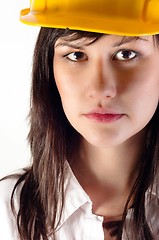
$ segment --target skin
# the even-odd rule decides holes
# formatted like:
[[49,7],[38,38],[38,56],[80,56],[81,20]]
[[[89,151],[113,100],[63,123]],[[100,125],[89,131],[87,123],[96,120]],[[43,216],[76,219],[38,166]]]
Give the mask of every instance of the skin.
[[[55,45],[54,66],[54,74],[56,83],[61,99],[64,111],[69,121],[81,136],[81,144],[78,159],[76,158],[71,166],[78,180],[93,202],[93,213],[104,217],[109,220],[114,219],[119,219],[122,214],[125,203],[138,171],[138,166],[144,146],[144,142],[147,125],[154,114],[158,104],[159,94],[159,69],[158,65],[159,51],[157,44],[152,36],[147,36],[138,38],[117,36],[113,35],[105,35],[91,44],[88,38],[71,41],[67,41],[67,37],[58,39]],[[97,112],[117,114],[121,118],[108,120],[89,118],[87,114]]]

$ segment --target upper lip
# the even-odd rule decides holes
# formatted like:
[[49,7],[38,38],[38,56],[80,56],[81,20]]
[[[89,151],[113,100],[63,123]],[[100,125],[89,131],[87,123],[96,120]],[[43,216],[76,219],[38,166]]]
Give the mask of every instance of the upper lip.
[[106,109],[95,109],[93,110],[92,110],[86,113],[85,115],[95,114],[99,114],[103,115],[105,114],[116,115],[120,115],[124,113],[120,113],[117,111],[112,110],[108,109],[110,110]]

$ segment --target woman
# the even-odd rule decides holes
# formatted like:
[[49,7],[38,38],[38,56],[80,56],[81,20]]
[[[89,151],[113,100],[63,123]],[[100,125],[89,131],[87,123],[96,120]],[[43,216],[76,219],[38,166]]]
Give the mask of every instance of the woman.
[[[22,239],[26,240],[55,239],[83,240],[87,239],[110,240],[118,239],[143,240],[158,240],[159,234],[158,174],[158,127],[159,71],[158,67],[159,49],[159,38],[157,34],[159,27],[156,22],[151,24],[145,20],[142,24],[133,12],[139,6],[137,1],[116,1],[116,7],[112,7],[112,2],[103,0],[92,3],[81,1],[76,5],[74,0],[65,2],[51,1],[40,3],[31,1],[31,8],[22,12],[22,21],[43,26],[40,31],[34,53],[32,92],[31,99],[29,143],[30,142],[33,164],[20,175],[8,177],[1,182],[0,188],[1,196],[0,205],[3,224],[6,228],[0,230],[0,239]],[[149,4],[143,6],[144,13],[151,10]],[[131,4],[131,13],[127,13],[127,6]],[[85,21],[86,16],[95,22]],[[131,20],[124,20],[130,15]],[[115,13],[117,18],[113,18]],[[96,20],[100,17],[100,21]]]

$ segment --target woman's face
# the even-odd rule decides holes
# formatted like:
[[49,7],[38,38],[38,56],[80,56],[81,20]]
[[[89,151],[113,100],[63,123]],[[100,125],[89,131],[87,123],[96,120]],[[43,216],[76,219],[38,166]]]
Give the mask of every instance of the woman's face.
[[87,141],[95,146],[102,147],[109,147],[118,145],[139,135],[153,116],[158,104],[159,94],[159,47],[152,36],[137,37],[126,37],[111,35],[104,35],[94,42],[88,38],[83,38],[76,40],[68,40],[67,37],[58,39],[55,45],[54,64],[54,74],[56,83],[61,99],[65,114],[71,124]]

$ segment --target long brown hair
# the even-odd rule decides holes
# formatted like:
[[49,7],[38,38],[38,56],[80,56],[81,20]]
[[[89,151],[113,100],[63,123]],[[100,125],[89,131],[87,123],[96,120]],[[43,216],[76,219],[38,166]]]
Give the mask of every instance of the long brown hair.
[[[26,169],[25,173],[20,177],[15,186],[12,195],[11,204],[14,211],[14,196],[17,186],[23,182],[20,198],[20,205],[18,213],[17,222],[20,238],[24,240],[47,240],[50,233],[54,235],[57,225],[56,224],[60,219],[62,212],[64,201],[64,167],[66,159],[70,159],[78,137],[78,133],[74,130],[67,120],[64,114],[59,94],[55,83],[53,71],[54,44],[59,37],[70,36],[75,39],[83,37],[89,37],[94,40],[100,38],[103,34],[58,29],[46,28],[41,28],[35,48],[34,55],[32,81],[31,101],[30,120],[30,132],[28,138],[30,143],[32,158],[32,167]],[[153,186],[157,172],[159,159],[158,141],[159,133],[158,127],[159,115],[159,107],[148,125],[148,130],[145,150],[143,154],[143,162],[141,160],[140,173],[134,185],[124,210],[123,219],[123,226],[125,220],[128,202],[133,194],[135,194],[134,208],[133,217],[135,225],[135,233],[138,233],[136,240],[154,240],[153,234],[146,221],[144,204],[145,202],[145,193],[148,188]],[[121,240],[122,230],[122,226],[117,238]],[[58,210],[60,203],[60,214]]]

